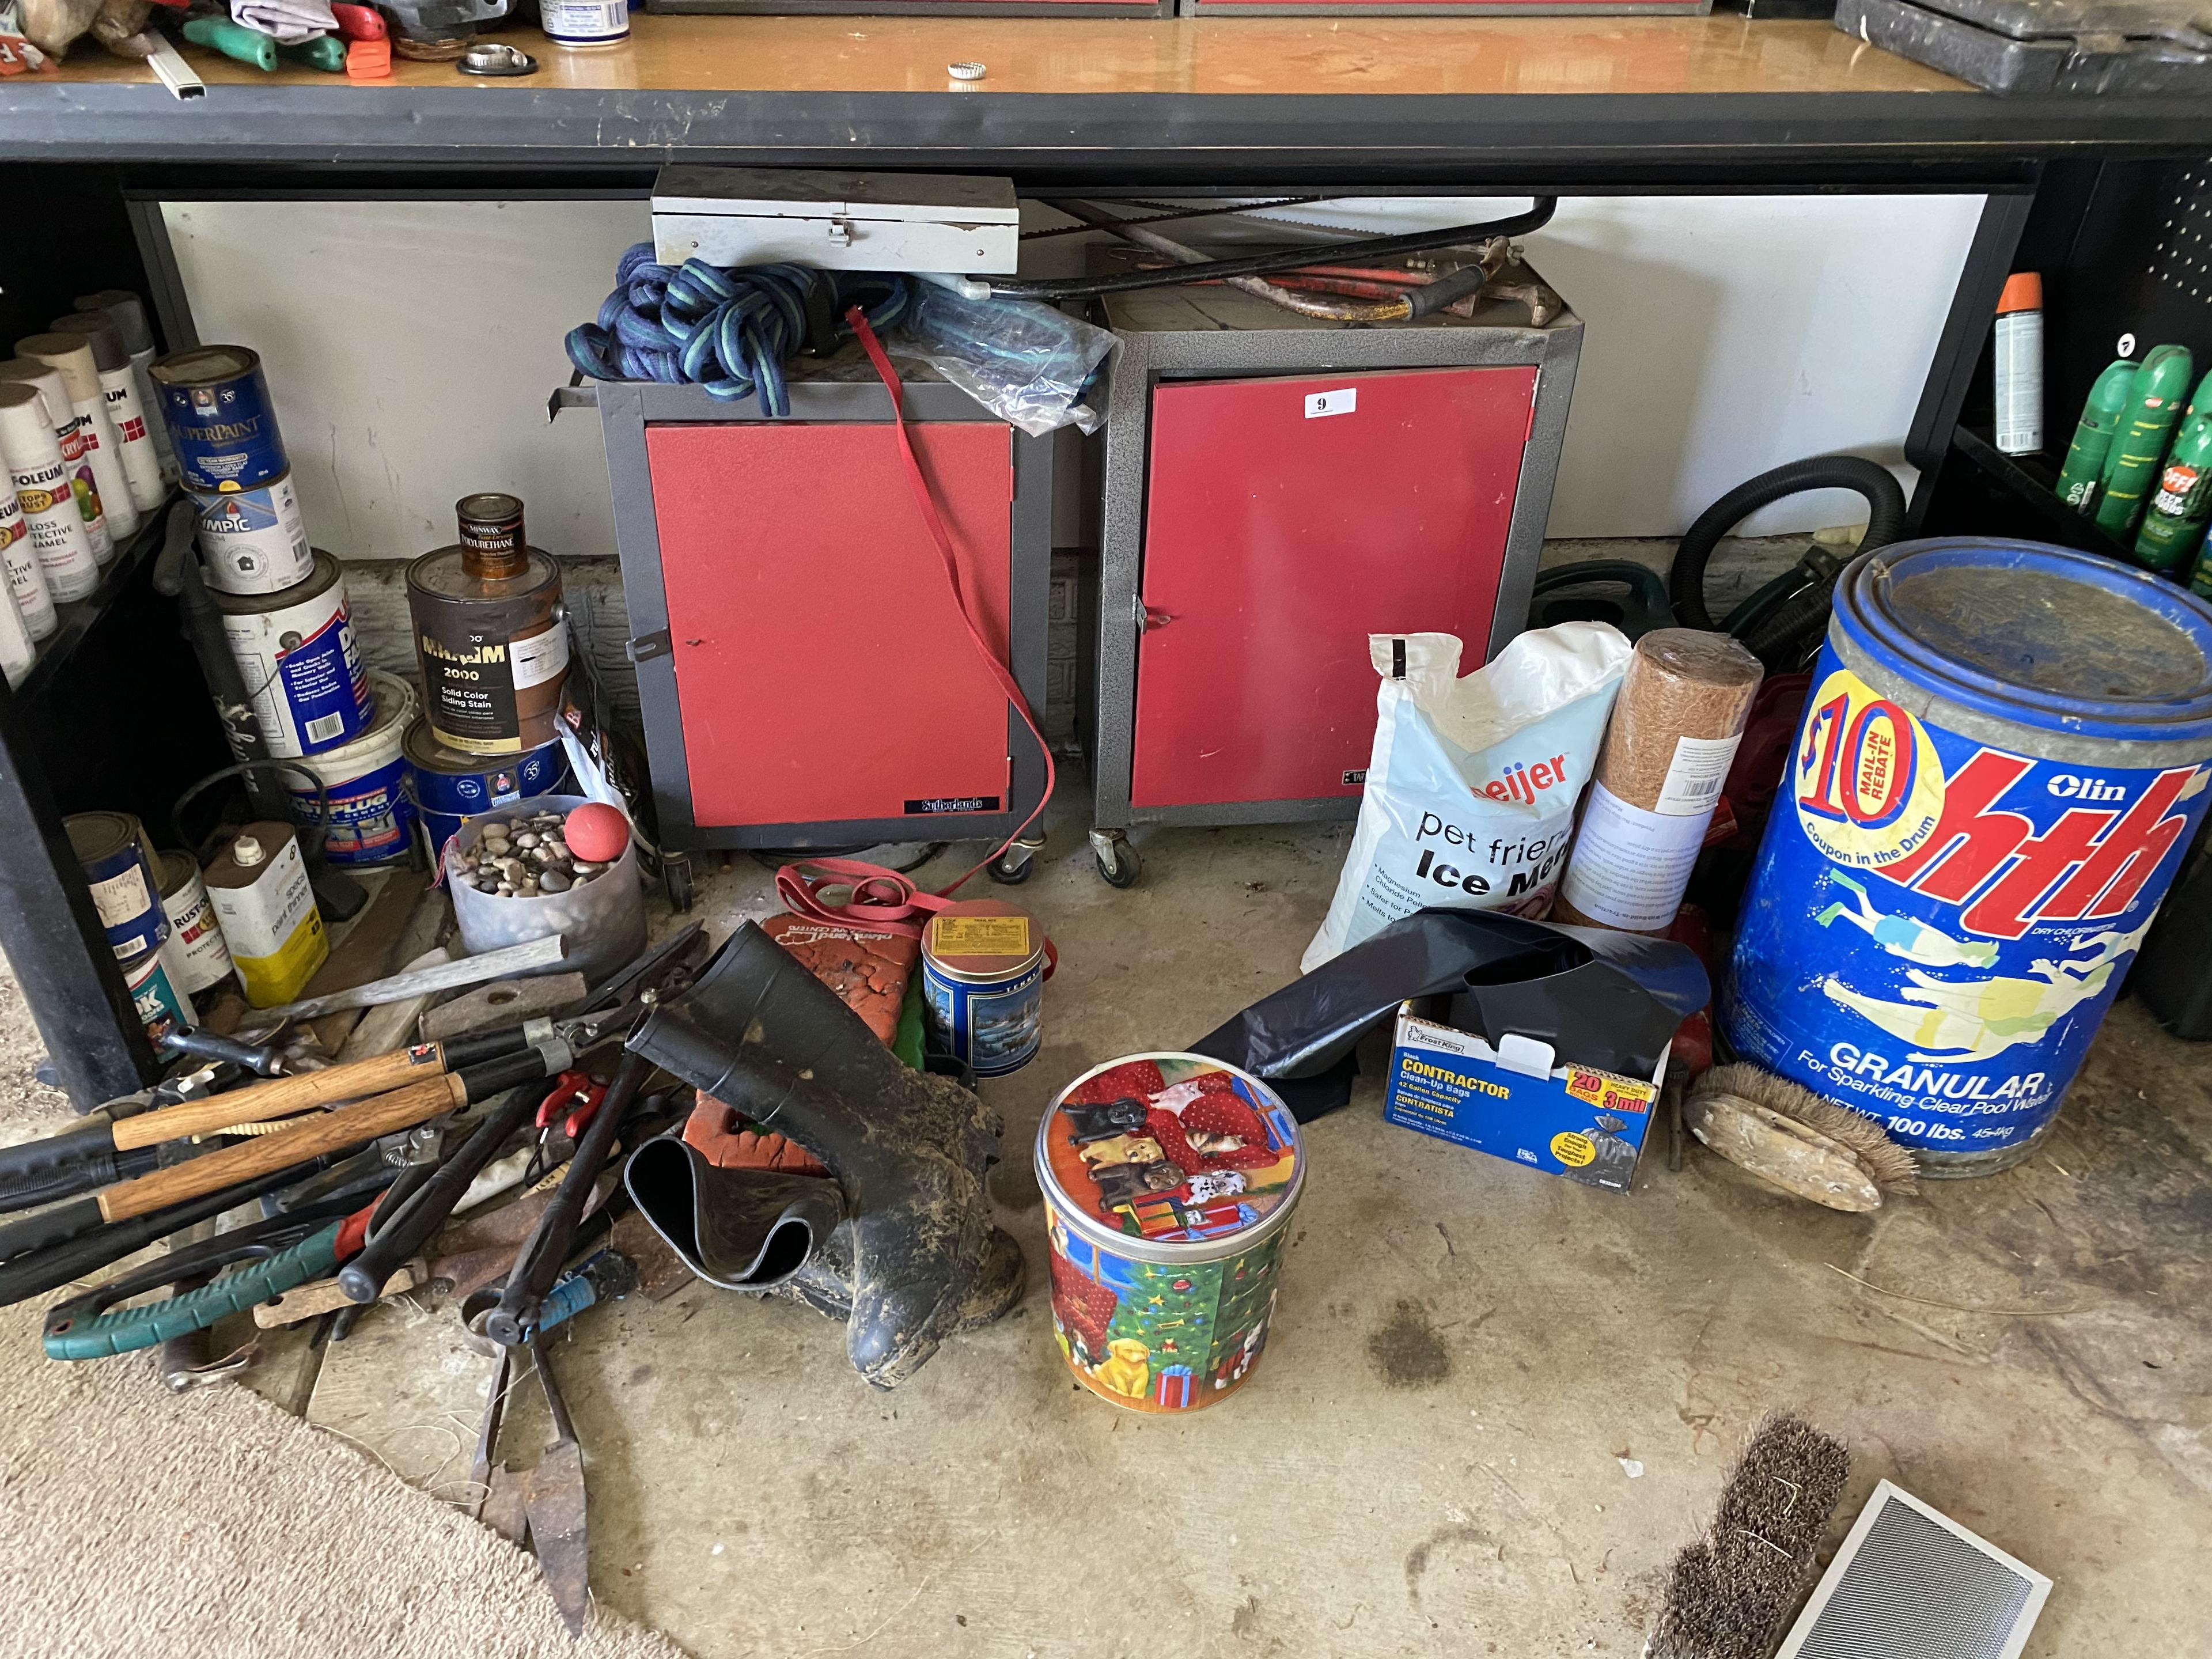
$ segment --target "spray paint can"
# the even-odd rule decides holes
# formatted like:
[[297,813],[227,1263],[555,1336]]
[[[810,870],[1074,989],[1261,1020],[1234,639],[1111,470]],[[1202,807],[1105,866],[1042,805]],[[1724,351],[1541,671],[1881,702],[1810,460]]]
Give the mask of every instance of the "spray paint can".
[[[417,712],[412,686],[395,675],[372,671],[371,679],[375,707],[371,722],[362,735],[350,743],[310,756],[302,763],[321,782],[327,795],[328,819],[321,849],[325,860],[334,865],[361,866],[387,862],[410,854],[415,812],[405,789],[403,740]],[[319,822],[318,791],[290,781],[295,822],[310,828]]]
[[104,566],[113,559],[116,550],[83,439],[59,374],[41,362],[19,357],[0,364],[0,381],[30,386],[40,394],[41,404],[59,453],[68,466],[71,495],[77,505],[86,541],[97,565]]
[[2139,366],[2124,357],[2111,363],[2097,378],[2085,403],[2054,491],[2064,503],[2086,515],[2095,504],[2099,483],[2116,436],[2124,424]]
[[236,594],[269,594],[303,582],[313,575],[313,554],[290,474],[288,471],[260,486],[239,491],[192,495],[199,516],[199,538],[207,581],[213,589]]
[[0,568],[3,567],[9,595],[28,639],[34,642],[50,637],[58,626],[58,618],[32,541],[29,526],[10,480],[0,476]]
[[0,600],[0,672],[11,688],[19,685],[34,664],[37,648],[24,615],[13,593],[14,573],[19,562],[27,567],[39,597],[46,601],[47,633],[56,625],[52,605],[28,550],[27,530],[13,489],[0,489],[0,560],[4,560],[10,576],[10,592]]
[[120,463],[131,502],[142,515],[155,512],[166,500],[168,487],[161,474],[158,454],[152,441],[152,428],[157,425],[141,402],[129,356],[123,345],[121,334],[102,313],[79,313],[57,319],[52,325],[55,333],[82,337],[89,346],[109,421],[118,441]]
[[628,0],[541,0],[541,27],[547,38],[557,45],[573,48],[613,45],[629,38],[630,29]]
[[91,347],[79,335],[50,332],[26,337],[15,343],[18,356],[46,364],[60,374],[86,448],[112,538],[119,545],[135,535],[142,520],[121,459],[119,439],[108,416],[106,399]]
[[1999,301],[1993,331],[1995,443],[2000,452],[2008,454],[2033,454],[2042,447],[2043,408],[2043,295],[2039,273],[2018,271],[2008,277]]
[[118,331],[130,359],[142,409],[146,415],[164,483],[173,484],[178,481],[178,467],[164,422],[160,415],[161,401],[149,369],[157,352],[141,297],[128,290],[111,289],[78,297],[73,302],[79,313],[105,313]]
[[167,935],[167,925],[154,871],[152,848],[140,822],[132,813],[95,811],[67,816],[63,821],[65,833],[87,879],[92,898],[115,957],[120,961],[158,948]]
[[260,595],[211,593],[270,753],[276,758],[292,758],[349,742],[366,728],[374,708],[368,677],[354,637],[343,577],[334,557],[318,550],[309,580],[276,593]]
[[161,389],[162,409],[185,488],[204,493],[249,489],[266,483],[287,471],[288,464],[258,354],[240,346],[212,344],[156,359],[150,371]]
[[425,714],[435,740],[449,749],[476,755],[518,755],[539,747],[557,737],[556,720],[569,659],[559,566],[550,555],[527,545],[520,498],[488,492],[457,502],[459,543],[422,556],[408,567],[407,587],[425,694]]
[[164,950],[148,951],[123,963],[125,980],[138,1016],[150,1036],[158,1038],[177,1030],[189,1028],[198,1021],[191,998],[175,981]]
[[204,884],[248,1000],[255,1007],[269,1007],[293,1000],[330,953],[328,942],[295,830],[289,823],[260,821],[246,824],[204,872]]
[[2114,442],[2102,476],[2094,515],[2095,524],[2116,538],[2125,538],[2135,531],[2193,378],[2193,359],[2187,347],[2170,344],[2156,347],[2148,355],[2134,382],[2127,424]]
[[2149,502],[2133,550],[2137,562],[2159,571],[2185,568],[2203,540],[2208,519],[2212,519],[2212,374],[2208,374],[2199,386],[2166,456],[2157,489]]
[[194,857],[180,849],[155,854],[155,870],[169,931],[165,950],[171,981],[187,994],[197,994],[218,984],[234,972],[233,962]]
[[86,525],[72,488],[75,481],[55,440],[43,398],[34,386],[0,382],[0,447],[51,600],[70,602],[89,595],[99,585],[100,570],[86,535]]

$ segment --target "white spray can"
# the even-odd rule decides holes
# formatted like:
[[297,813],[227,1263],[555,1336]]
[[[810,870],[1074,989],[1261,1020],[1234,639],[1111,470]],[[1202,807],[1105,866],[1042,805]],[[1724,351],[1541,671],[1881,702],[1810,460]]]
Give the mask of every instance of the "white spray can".
[[139,511],[133,502],[120,455],[120,441],[111,422],[91,348],[79,335],[50,332],[25,337],[15,343],[19,356],[46,363],[60,374],[80,431],[84,434],[89,460],[113,542],[119,547],[135,535],[141,523]]
[[141,514],[150,514],[161,507],[168,493],[152,437],[152,428],[162,423],[150,420],[138,394],[128,353],[125,350],[120,332],[103,313],[77,313],[55,319],[54,332],[80,337],[89,345],[106,411],[118,444],[118,455],[131,503]]
[[74,303],[80,313],[105,313],[118,331],[129,357],[141,410],[147,417],[164,483],[173,486],[179,479],[179,466],[169,443],[166,423],[160,416],[161,404],[149,369],[157,352],[140,296],[127,290],[110,289],[77,298]]
[[0,448],[52,599],[64,602],[82,599],[96,589],[100,576],[73,489],[74,479],[57,442],[42,397],[36,387],[9,381],[0,385]]
[[59,373],[46,364],[28,358],[18,357],[0,364],[0,381],[12,381],[33,387],[39,393],[60,454],[67,464],[87,542],[97,563],[104,566],[112,559],[116,550],[85,443]]
[[[35,660],[36,648],[22,613],[11,594],[0,603],[0,672],[11,687],[19,684]],[[19,551],[27,554],[27,531],[11,488],[0,493],[0,555],[12,566]],[[42,580],[38,589],[42,598],[46,595]],[[36,576],[35,562],[32,562],[32,574]],[[52,617],[51,601],[46,608]]]
[[59,620],[31,539],[30,526],[23,516],[11,478],[0,478],[0,567],[3,567],[10,599],[23,624],[27,638],[34,642],[52,635]]

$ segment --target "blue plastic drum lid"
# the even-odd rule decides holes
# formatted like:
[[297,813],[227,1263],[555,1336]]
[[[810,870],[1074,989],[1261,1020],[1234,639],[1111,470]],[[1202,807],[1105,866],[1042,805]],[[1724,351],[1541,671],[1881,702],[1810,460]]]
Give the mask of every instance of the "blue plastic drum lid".
[[1878,1120],[1934,1174],[1985,1174],[2020,1161],[2050,1127],[2204,817],[2212,775],[2212,607],[2154,576],[2091,555],[2029,544],[1960,538],[1902,544],[1858,558],[1838,581],[1833,617],[1747,890],[1721,1010],[1723,1029],[1739,1054]]

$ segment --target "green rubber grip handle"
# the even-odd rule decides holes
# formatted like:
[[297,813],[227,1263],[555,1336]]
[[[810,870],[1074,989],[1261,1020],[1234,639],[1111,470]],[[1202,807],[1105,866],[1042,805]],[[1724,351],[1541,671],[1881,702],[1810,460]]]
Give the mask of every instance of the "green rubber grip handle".
[[333,35],[322,35],[308,40],[278,46],[280,57],[327,72],[343,72],[345,67],[346,46],[343,40]]
[[245,1310],[311,1280],[329,1276],[337,1267],[337,1243],[341,1223],[335,1222],[295,1246],[221,1276],[199,1289],[156,1303],[105,1313],[44,1334],[45,1352],[54,1360],[80,1360],[107,1357],[158,1346],[169,1339],[207,1328],[225,1316]]
[[181,27],[186,41],[211,47],[230,58],[272,72],[277,65],[277,46],[273,38],[216,15],[190,18]]

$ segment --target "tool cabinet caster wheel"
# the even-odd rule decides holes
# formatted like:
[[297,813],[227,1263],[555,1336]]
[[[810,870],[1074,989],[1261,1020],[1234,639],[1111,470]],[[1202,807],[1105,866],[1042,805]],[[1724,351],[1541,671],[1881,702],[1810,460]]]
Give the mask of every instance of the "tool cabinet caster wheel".
[[1099,875],[1109,885],[1120,890],[1128,889],[1135,885],[1140,876],[1140,861],[1135,848],[1123,840],[1115,840],[1107,848],[1094,847],[1094,856]]
[[664,855],[662,873],[665,889],[671,905],[678,913],[687,912],[692,908],[695,895],[691,860],[687,854]]
[[1026,850],[1017,848],[994,859],[987,867],[987,875],[995,884],[1017,885],[1026,883],[1035,872],[1034,860]]

